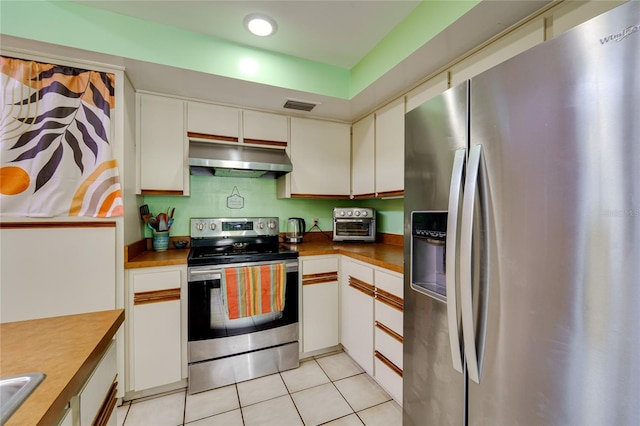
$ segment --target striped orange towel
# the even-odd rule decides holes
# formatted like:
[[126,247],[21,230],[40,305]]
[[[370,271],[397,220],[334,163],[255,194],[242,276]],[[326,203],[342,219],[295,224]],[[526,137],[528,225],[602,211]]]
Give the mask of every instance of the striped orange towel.
[[229,268],[225,269],[225,284],[226,290],[222,293],[226,298],[229,319],[233,319],[279,311],[283,310],[285,301],[286,269],[285,264],[274,264],[249,267]]

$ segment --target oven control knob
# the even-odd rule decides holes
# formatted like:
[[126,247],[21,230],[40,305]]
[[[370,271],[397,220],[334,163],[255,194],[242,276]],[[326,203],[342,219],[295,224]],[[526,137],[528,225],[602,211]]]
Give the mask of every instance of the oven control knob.
[[264,229],[264,224],[263,222],[259,222],[257,225],[258,228],[260,229]]
[[211,223],[210,226],[210,230],[213,231],[216,229],[216,225],[215,223]]
[[348,216],[352,216],[353,212],[351,211],[350,210],[347,214]]
[[355,216],[360,216],[361,212],[360,214],[360,211],[355,211]]
[[367,211],[363,211],[362,214],[362,216],[366,217],[367,215]]
[[344,216],[345,214],[345,212],[344,211],[340,211],[340,216]]
[[204,225],[205,227],[204,223],[201,222],[197,224],[196,227],[199,231],[203,231],[204,229]]
[[267,226],[268,226],[269,229],[275,229],[276,225],[275,221],[269,221]]

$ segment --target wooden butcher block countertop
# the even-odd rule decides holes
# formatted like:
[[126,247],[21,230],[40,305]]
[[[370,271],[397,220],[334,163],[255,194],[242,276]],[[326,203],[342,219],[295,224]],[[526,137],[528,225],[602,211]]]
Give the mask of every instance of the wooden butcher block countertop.
[[10,418],[5,425],[51,425],[57,422],[71,398],[79,392],[100,360],[124,319],[124,310],[121,309],[0,324],[1,339],[0,344],[0,375],[4,377],[37,372],[45,373],[46,377]]

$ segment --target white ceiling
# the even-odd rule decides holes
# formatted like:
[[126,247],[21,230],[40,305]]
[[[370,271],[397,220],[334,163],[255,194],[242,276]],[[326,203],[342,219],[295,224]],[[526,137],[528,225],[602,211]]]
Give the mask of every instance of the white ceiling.
[[[355,65],[383,39],[388,33],[420,4],[420,0],[357,0],[353,1],[337,0],[256,1],[150,0],[73,0],[78,3],[145,20],[194,32],[253,47],[349,69]],[[270,37],[256,37],[243,28],[243,18],[252,13],[264,13],[275,19],[279,29]]]

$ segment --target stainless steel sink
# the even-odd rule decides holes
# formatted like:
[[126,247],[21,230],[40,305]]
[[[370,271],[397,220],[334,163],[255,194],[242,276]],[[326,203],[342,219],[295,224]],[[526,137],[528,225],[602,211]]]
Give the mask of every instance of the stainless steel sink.
[[4,424],[9,418],[46,377],[43,373],[35,372],[22,375],[7,377],[0,379],[0,424]]

